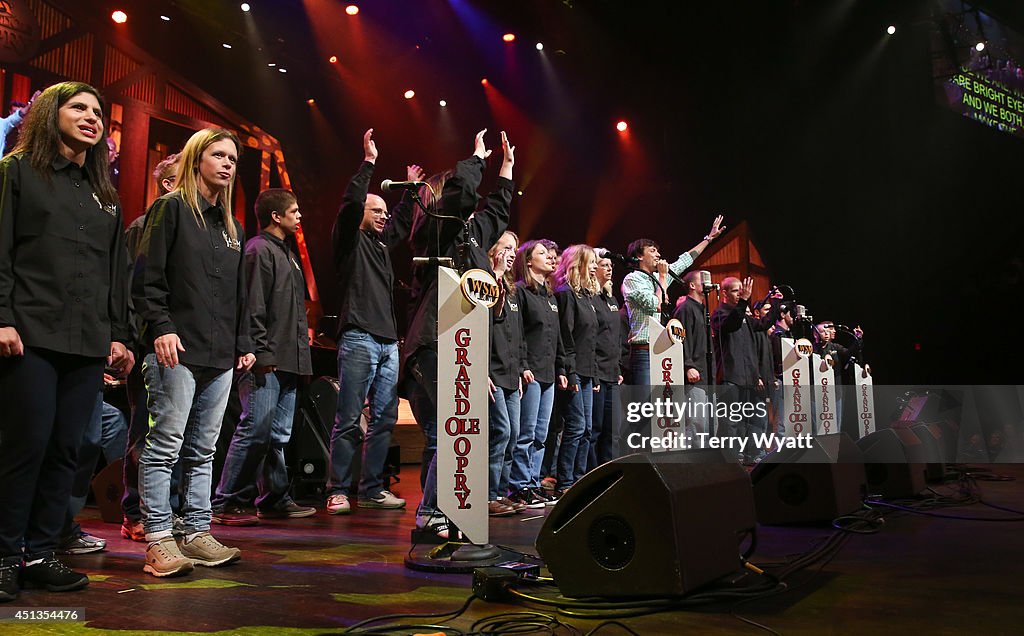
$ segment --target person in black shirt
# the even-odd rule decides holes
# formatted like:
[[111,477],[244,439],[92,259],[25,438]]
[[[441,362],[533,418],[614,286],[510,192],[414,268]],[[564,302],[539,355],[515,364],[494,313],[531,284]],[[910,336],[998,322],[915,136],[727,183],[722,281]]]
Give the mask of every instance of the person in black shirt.
[[[385,200],[367,191],[378,155],[371,128],[363,135],[364,160],[346,188],[333,230],[333,249],[341,296],[338,323],[338,374],[340,385],[336,419],[331,435],[329,479],[327,485],[327,511],[331,514],[350,514],[354,478],[359,477],[358,492],[361,508],[398,509],[405,507],[405,501],[383,488],[383,471],[392,431],[397,421],[398,407],[397,387],[399,368],[398,336],[393,301],[394,279],[390,251],[408,237],[411,225],[411,201],[405,196],[390,221]],[[370,399],[370,421],[364,438],[360,423],[364,403],[369,395]],[[362,452],[361,476],[352,475],[353,460],[356,452]],[[419,180],[423,175],[417,166],[408,166],[409,180]]]
[[792,303],[779,301],[776,307],[777,320],[768,332],[771,347],[773,368],[773,381],[769,387],[769,397],[772,403],[772,411],[775,423],[775,433],[783,437],[786,433],[786,424],[784,416],[783,362],[781,338],[794,339],[792,331],[794,320]]
[[555,496],[576,483],[586,472],[593,418],[593,397],[597,375],[596,340],[599,325],[593,299],[599,288],[596,276],[597,258],[593,248],[587,245],[571,245],[562,252],[562,258],[553,276],[555,283],[555,298],[558,308],[560,335],[564,354],[562,367],[559,371],[559,386],[568,392],[563,411],[564,423],[558,454],[557,473],[558,485]]
[[[222,545],[210,534],[212,462],[232,383],[232,368],[246,372],[255,362],[244,313],[246,302],[243,229],[231,212],[234,179],[241,145],[232,132],[211,128],[194,133],[182,150],[175,191],[156,200],[150,207],[132,284],[134,306],[142,322],[140,339],[146,351],[143,371],[149,396],[150,426],[139,462],[139,493],[147,545],[145,571],[159,577],[191,572],[194,563],[210,567],[230,563],[240,558],[240,550]],[[179,456],[182,462],[182,536],[173,536],[170,500],[170,474]]]
[[[149,425],[149,413],[147,405],[147,393],[140,365],[127,377],[127,388],[131,414],[123,466],[124,491],[121,502],[123,517],[121,536],[137,542],[145,542],[145,532],[142,522],[138,490],[139,462]],[[177,177],[179,154],[171,154],[158,163],[153,172],[153,177],[160,196],[167,194],[173,190]],[[147,216],[144,212],[125,229],[125,237],[130,263],[134,264],[140,249]],[[173,515],[180,517],[179,493],[181,473],[181,457],[172,469],[170,487]],[[138,345],[138,318],[129,296],[129,320],[135,328],[134,338]]]
[[707,408],[700,406],[708,403],[708,367],[707,363],[708,343],[706,323],[706,299],[701,280],[702,272],[694,270],[686,273],[682,280],[685,295],[680,298],[673,315],[682,325],[686,335],[683,345],[683,354],[686,384],[685,390],[692,416],[687,418],[686,427],[687,435],[691,436],[698,432],[710,432],[711,414]]
[[612,289],[613,264],[609,258],[603,257],[597,261],[596,278],[600,292],[592,299],[599,325],[595,342],[595,354],[597,369],[593,399],[593,421],[587,467],[588,471],[615,458],[614,426],[619,386],[623,381],[620,369],[620,358],[623,340],[621,326],[620,307]]
[[289,483],[285,461],[285,451],[291,436],[299,377],[312,373],[305,308],[306,288],[299,257],[289,240],[298,232],[301,215],[295,195],[289,190],[275,188],[262,191],[255,202],[255,215],[263,229],[260,235],[248,241],[245,250],[248,328],[256,360],[253,369],[239,377],[238,388],[242,409],[241,420],[234,431],[213,502],[213,521],[227,525],[253,525],[257,520],[242,508],[251,502],[250,489],[255,481],[258,494],[255,502],[260,518],[300,518],[315,515],[315,508],[297,505],[288,495]]
[[127,321],[126,255],[118,197],[109,179],[102,100],[95,88],[79,82],[63,82],[47,88],[35,102],[15,150],[0,162],[0,401],[4,408],[0,429],[0,601],[12,601],[19,593],[19,581],[58,592],[79,589],[89,584],[88,576],[71,571],[54,557],[68,508],[80,441],[100,391],[105,363],[121,372],[129,371],[135,360],[125,345],[131,342]]
[[[486,158],[491,154],[484,142],[485,128],[474,137],[474,153],[468,158],[458,162],[454,170],[434,175],[428,180],[432,188],[421,188],[420,196],[428,209],[434,208],[436,214],[455,218],[437,219],[421,213],[417,215],[411,239],[414,255],[421,257],[450,257],[460,270],[475,268],[491,271],[487,252],[507,228],[514,185],[512,179],[515,147],[510,144],[504,131],[500,134],[503,156],[496,187],[481,204],[477,191],[481,181]],[[425,436],[425,455],[429,451],[430,457],[423,478],[423,496],[416,514],[416,526],[445,539],[449,537],[449,522],[437,509],[436,450],[437,430],[437,267],[429,264],[414,271],[414,299],[404,351],[409,398],[413,413]]]
[[506,230],[488,252],[492,268],[502,292],[499,302],[491,311],[489,387],[491,398],[489,406],[489,515],[494,516],[507,516],[521,511],[525,506],[515,504],[507,498],[512,455],[519,432],[520,402],[522,386],[521,372],[526,368],[526,352],[518,294],[511,277],[511,271],[518,245],[518,236],[513,232]]

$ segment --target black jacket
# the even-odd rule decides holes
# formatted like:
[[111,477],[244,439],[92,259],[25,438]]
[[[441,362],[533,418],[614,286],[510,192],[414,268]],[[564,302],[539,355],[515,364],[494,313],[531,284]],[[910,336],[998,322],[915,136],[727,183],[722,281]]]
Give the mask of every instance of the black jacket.
[[597,371],[597,380],[608,383],[617,383],[620,373],[620,360],[623,338],[620,327],[621,325],[620,308],[617,298],[613,295],[608,295],[601,293],[592,298],[598,322],[598,330],[595,345],[595,352]]
[[338,313],[338,336],[350,328],[358,328],[386,341],[395,342],[398,338],[393,298],[394,279],[390,251],[408,237],[411,224],[411,204],[405,196],[394,211],[382,233],[359,229],[363,219],[369,183],[375,165],[364,160],[347,186],[332,232],[333,252],[340,294],[340,303]]
[[749,302],[741,298],[736,305],[720,304],[712,314],[712,327],[715,340],[716,370],[720,382],[727,382],[750,388],[756,387],[758,379],[761,379],[761,371],[755,339],[755,330],[765,330],[767,325],[745,314]]
[[247,242],[245,253],[245,265],[247,281],[248,324],[256,358],[255,367],[273,365],[280,371],[296,374],[307,375],[312,373],[307,322],[305,312],[305,282],[299,258],[287,242],[271,234],[265,232]]
[[707,331],[705,321],[705,306],[690,298],[686,298],[676,308],[673,317],[680,321],[685,330],[686,337],[683,343],[684,365],[686,369],[696,369],[700,374],[698,385],[707,385],[708,375],[707,354],[708,350]]
[[564,366],[562,374],[568,376],[572,374],[584,378],[597,378],[596,349],[596,342],[599,324],[591,294],[585,291],[575,292],[567,284],[559,286],[553,295],[558,306]]
[[[490,380],[498,387],[510,390],[518,389],[521,373],[527,366],[526,344],[524,339],[521,306],[522,302],[517,288],[513,287],[505,292],[502,303],[492,308],[490,336],[491,340],[489,372]],[[498,285],[505,285],[501,280]]]
[[245,315],[246,295],[243,250],[245,238],[240,223],[232,218],[239,239],[232,241],[224,228],[222,209],[202,199],[204,228],[196,219],[178,191],[160,197],[150,206],[132,284],[132,291],[135,309],[142,321],[141,345],[146,353],[152,352],[155,338],[171,333],[177,334],[186,351],[178,353],[180,361],[185,364],[226,370],[234,367],[236,356],[252,352]]
[[[496,190],[487,197],[483,207],[474,214],[477,202],[476,191],[481,181],[484,161],[475,155],[458,163],[452,176],[446,180],[438,210],[440,214],[469,220],[465,223],[421,217],[412,233],[412,244],[414,255],[420,257],[436,256],[454,258],[458,267],[458,243],[463,242],[468,267],[492,272],[487,252],[507,228],[514,184],[511,180],[499,177]],[[437,348],[437,266],[429,265],[415,268],[412,294],[410,323],[402,354],[404,360],[423,347]]]
[[89,357],[107,357],[113,340],[132,345],[127,320],[127,260],[122,231],[122,216],[120,206],[101,206],[91,185],[89,171],[59,155],[43,175],[30,166],[29,153],[7,156],[0,164],[0,297],[0,326],[14,326],[25,345]]
[[547,288],[539,284],[534,290],[520,281],[517,285],[522,303],[522,313],[527,352],[527,367],[533,374],[536,380],[547,383],[553,383],[557,375],[565,375],[564,355],[561,342],[558,305],[553,295],[549,295]]

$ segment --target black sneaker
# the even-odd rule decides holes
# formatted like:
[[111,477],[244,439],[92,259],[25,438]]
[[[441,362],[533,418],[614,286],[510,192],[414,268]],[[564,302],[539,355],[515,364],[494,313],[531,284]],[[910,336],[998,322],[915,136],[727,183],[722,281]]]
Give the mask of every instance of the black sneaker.
[[4,557],[0,562],[0,602],[11,601],[16,599],[20,590],[19,577],[22,561],[21,556]]
[[513,494],[510,498],[513,502],[521,502],[529,509],[538,509],[546,507],[546,498],[538,497],[534,489],[528,488],[522,488],[522,489]]
[[62,592],[78,590],[88,586],[89,580],[85,574],[74,572],[50,553],[39,562],[31,565],[26,564],[22,571],[22,582],[24,587],[43,588],[52,592]]
[[266,510],[258,510],[257,514],[260,519],[272,519],[303,518],[316,515],[316,508],[312,507],[302,506],[290,500],[285,506]]

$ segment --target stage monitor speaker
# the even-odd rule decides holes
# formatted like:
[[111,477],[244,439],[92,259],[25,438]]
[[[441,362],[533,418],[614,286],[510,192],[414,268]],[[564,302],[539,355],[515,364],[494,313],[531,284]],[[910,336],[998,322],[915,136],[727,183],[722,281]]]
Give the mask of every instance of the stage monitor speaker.
[[920,424],[912,426],[910,430],[918,437],[923,446],[926,464],[925,475],[927,483],[940,482],[945,480],[946,468],[944,459],[945,453],[945,446],[942,428],[938,423],[932,424]]
[[752,482],[758,521],[764,525],[775,525],[828,522],[840,516],[856,511],[861,507],[865,490],[865,470],[861,453],[852,439],[846,433],[815,437],[810,448],[785,448],[770,454],[755,466],[750,476]]
[[631,598],[680,596],[739,569],[741,536],[756,526],[750,483],[744,469],[715,448],[643,455],[632,455],[609,462],[588,473],[564,494],[549,514],[535,544],[563,595],[573,597]]
[[107,465],[94,476],[91,485],[102,520],[106,523],[120,523],[123,519],[121,503],[124,490],[123,469],[123,459],[119,459]]
[[869,495],[878,495],[887,499],[914,497],[926,488],[926,458],[925,449],[919,437],[908,428],[889,428],[879,430],[858,440],[857,444],[864,454],[865,470],[867,478]]

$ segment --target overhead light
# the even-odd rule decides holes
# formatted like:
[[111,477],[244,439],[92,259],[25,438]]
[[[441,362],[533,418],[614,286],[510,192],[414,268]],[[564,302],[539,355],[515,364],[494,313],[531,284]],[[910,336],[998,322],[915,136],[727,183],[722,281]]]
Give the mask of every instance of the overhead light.
[[222,46],[226,49],[231,49],[232,47],[231,45],[227,43],[223,43]]
[[446,100],[443,99],[439,101],[440,108],[441,107],[446,107],[447,105],[447,104]]
[[332,64],[334,64],[338,62],[338,57],[335,55],[333,55],[329,57],[329,62]]
[[115,23],[119,24],[123,24],[127,21],[128,17],[124,11],[120,10],[116,10],[111,13],[111,18]]
[[893,35],[896,31],[896,27],[893,25],[891,25],[887,27],[886,31],[889,35]]
[[315,100],[314,98],[310,98],[307,100],[307,104],[311,106],[315,104]]
[[277,70],[281,73],[287,73],[287,69],[285,68],[280,68]]
[[251,8],[249,3],[245,2],[241,3],[240,7],[243,12],[249,12]]
[[620,132],[625,132],[628,128],[628,124],[626,121],[622,120],[623,121],[619,121],[616,125],[616,129]]
[[345,11],[348,15],[353,16],[357,15],[359,12],[359,6],[351,4],[346,7]]
[[489,83],[487,78],[482,78],[481,80],[481,84],[486,86]]
[[979,52],[984,51],[985,47],[986,46],[984,42],[979,42],[975,45],[975,49]]
[[536,50],[541,51],[545,48],[544,47],[543,43],[539,42],[537,43],[536,44]]
[[276,63],[270,62],[272,63],[268,63],[267,67],[273,68],[277,66]]
[[415,96],[415,92],[412,89],[405,91],[404,96],[407,99],[411,99]]
[[169,16],[165,15],[160,15],[160,19],[164,21],[170,21],[171,19]]
[[505,33],[502,38],[506,43],[510,43],[515,41],[516,37],[514,33]]

